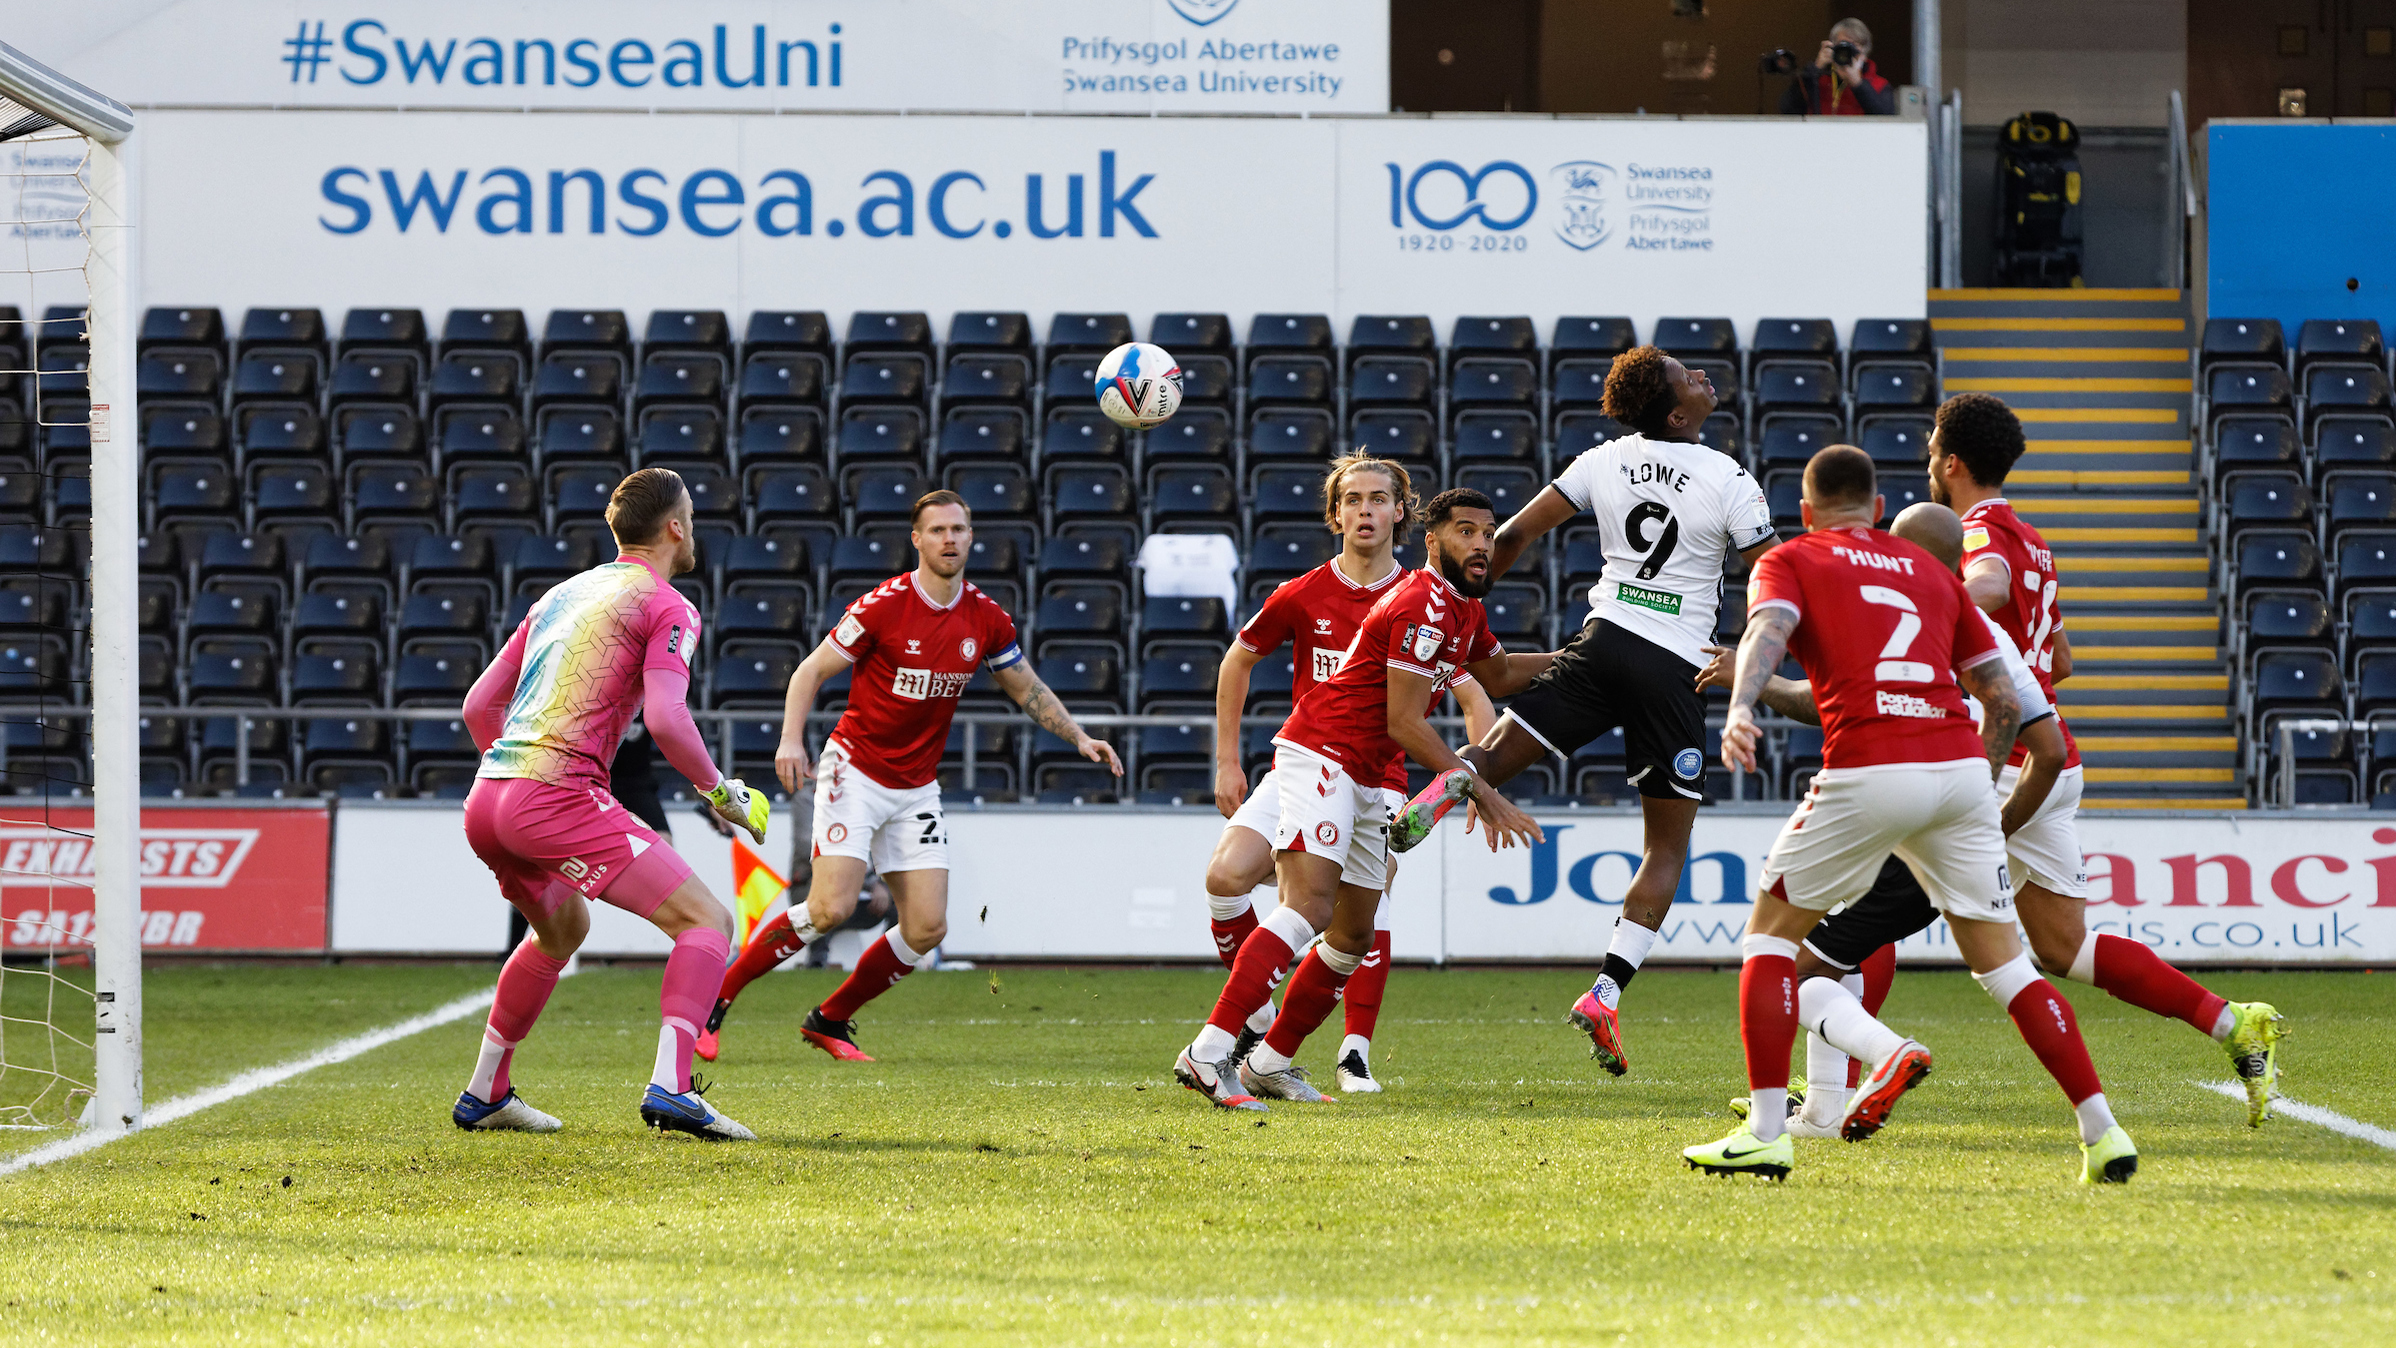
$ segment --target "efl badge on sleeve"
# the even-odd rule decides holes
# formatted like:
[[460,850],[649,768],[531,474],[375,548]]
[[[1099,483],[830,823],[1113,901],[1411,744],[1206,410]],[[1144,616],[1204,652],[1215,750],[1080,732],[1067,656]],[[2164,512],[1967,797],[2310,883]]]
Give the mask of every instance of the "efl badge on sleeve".
[[864,634],[862,623],[854,613],[847,613],[843,618],[834,635],[835,642],[844,648],[854,645]]
[[1428,624],[1419,624],[1410,629],[1410,648],[1415,661],[1420,664],[1430,664],[1439,653],[1445,641],[1444,633],[1438,627]]

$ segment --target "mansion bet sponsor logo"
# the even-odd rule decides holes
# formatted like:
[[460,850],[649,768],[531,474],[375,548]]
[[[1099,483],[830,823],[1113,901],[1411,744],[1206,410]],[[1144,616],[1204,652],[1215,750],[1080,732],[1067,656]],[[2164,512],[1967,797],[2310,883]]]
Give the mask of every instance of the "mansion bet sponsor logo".
[[1621,168],[1596,160],[1570,160],[1554,164],[1543,177],[1516,160],[1494,160],[1472,169],[1454,160],[1436,159],[1411,167],[1386,161],[1389,222],[1401,250],[1417,252],[1529,252],[1540,237],[1550,236],[1575,252],[1588,253],[1617,242],[1627,252],[1711,251],[1715,172],[1711,166],[1628,163]]

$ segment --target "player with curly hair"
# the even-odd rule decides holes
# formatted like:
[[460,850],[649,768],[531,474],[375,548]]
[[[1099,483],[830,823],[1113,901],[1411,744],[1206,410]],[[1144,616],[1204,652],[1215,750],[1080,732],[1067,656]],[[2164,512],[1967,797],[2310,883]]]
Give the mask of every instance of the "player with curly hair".
[[1606,561],[1601,580],[1590,592],[1590,620],[1543,675],[1510,705],[1491,735],[1461,755],[1468,767],[1445,774],[1409,803],[1391,832],[1393,850],[1419,843],[1448,807],[1488,785],[1501,785],[1549,754],[1564,756],[1618,726],[1625,732],[1628,778],[1641,795],[1645,837],[1641,863],[1627,891],[1600,977],[1570,1012],[1572,1021],[1590,1035],[1600,1065],[1616,1076],[1628,1070],[1616,1016],[1619,997],[1648,952],[1679,887],[1706,772],[1704,704],[1694,684],[1712,643],[1726,557],[1733,550],[1751,562],[1777,541],[1762,488],[1737,461],[1700,443],[1701,428],[1719,401],[1709,378],[1650,345],[1617,356],[1604,386],[1604,411],[1630,432],[1582,453],[1499,532],[1490,563],[1491,577],[1502,576],[1531,542],[1589,510],[1597,516]]

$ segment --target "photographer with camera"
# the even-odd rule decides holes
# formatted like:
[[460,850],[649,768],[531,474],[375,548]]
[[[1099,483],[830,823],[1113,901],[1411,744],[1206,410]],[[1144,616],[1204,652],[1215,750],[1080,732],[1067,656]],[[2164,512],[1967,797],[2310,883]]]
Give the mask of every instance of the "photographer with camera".
[[1782,99],[1780,110],[1785,115],[1892,115],[1895,111],[1895,96],[1891,84],[1878,74],[1870,58],[1872,41],[1869,29],[1860,19],[1848,18],[1835,23],[1822,43],[1815,63],[1810,68],[1796,69],[1796,57],[1785,49],[1768,54],[1763,61],[1768,72],[1795,75]]

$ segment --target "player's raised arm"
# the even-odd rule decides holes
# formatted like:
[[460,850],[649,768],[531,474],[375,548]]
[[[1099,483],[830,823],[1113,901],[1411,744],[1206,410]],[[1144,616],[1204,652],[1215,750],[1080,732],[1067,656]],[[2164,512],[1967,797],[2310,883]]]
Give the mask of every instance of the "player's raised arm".
[[2013,790],[2002,803],[2001,826],[2007,838],[2019,831],[2043,806],[2063,770],[2068,753],[2059,718],[2049,715],[2023,727],[2019,733],[2019,741],[2026,754]]
[[1216,694],[1215,772],[1214,799],[1220,813],[1227,819],[1233,816],[1246,796],[1247,782],[1241,759],[1241,724],[1253,668],[1262,657],[1236,641],[1226,651],[1219,665]]
[[1490,698],[1511,696],[1521,691],[1547,669],[1557,656],[1558,652],[1500,652],[1464,667]]
[[806,751],[805,732],[807,719],[821,685],[848,666],[850,659],[828,636],[795,670],[786,691],[785,722],[775,759],[775,773],[787,792],[797,794],[802,781],[812,778],[815,772]]
[[993,677],[1002,691],[1018,704],[1033,722],[1072,745],[1085,759],[1106,765],[1117,778],[1123,776],[1123,768],[1112,745],[1087,734],[1052,691],[1031,669],[1028,662],[1020,661],[994,673]]
[[1725,768],[1751,772],[1756,770],[1755,752],[1761,741],[1761,730],[1754,713],[1768,681],[1786,654],[1788,642],[1797,627],[1800,615],[1794,606],[1783,601],[1758,606],[1751,614],[1738,649],[1731,686],[1732,694],[1723,732],[1721,754]]
[[1570,520],[1581,509],[1551,484],[1540,492],[1529,505],[1508,519],[1497,531],[1492,547],[1489,565],[1489,577],[1493,582],[1505,574],[1530,543]]
[[1497,722],[1497,712],[1491,699],[1476,679],[1465,678],[1452,682],[1450,691],[1456,698],[1465,720],[1468,744],[1480,744],[1494,729]]
[[[1525,846],[1544,841],[1544,834],[1538,823],[1483,781],[1428,724],[1424,711],[1434,696],[1435,680],[1392,663],[1387,669],[1387,733],[1414,762],[1442,773],[1461,770],[1473,775],[1477,783],[1471,794],[1479,820],[1488,826],[1487,835],[1493,850],[1520,842]],[[1488,667],[1500,664],[1503,657],[1494,657],[1479,663]]]
[[521,675],[522,663],[532,617],[528,614],[492,662],[478,678],[465,699],[462,718],[479,751],[487,752],[503,731],[507,709],[515,694]]

